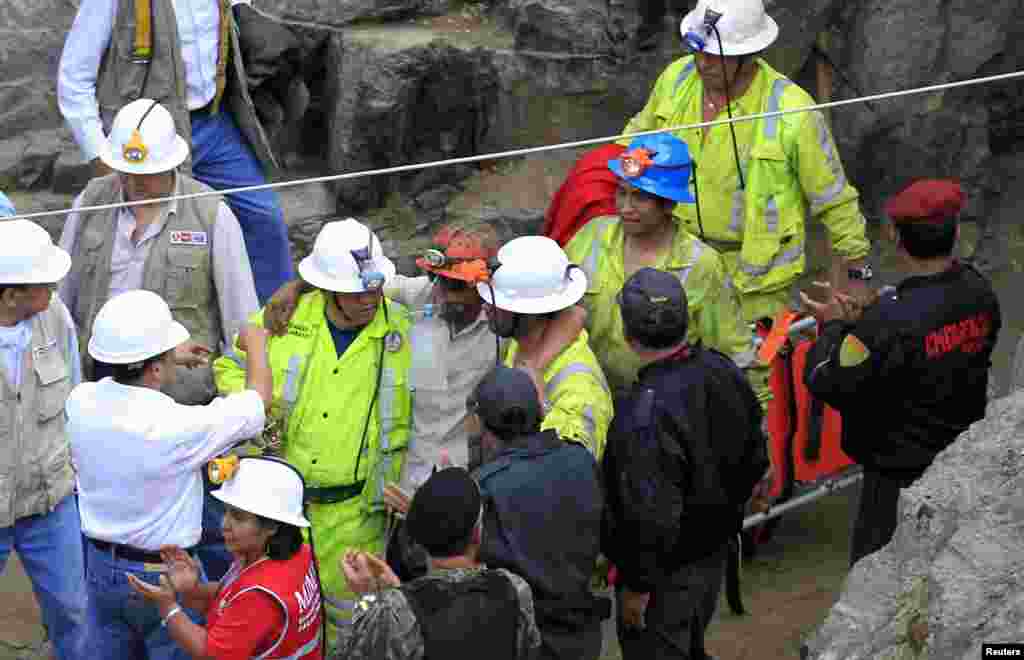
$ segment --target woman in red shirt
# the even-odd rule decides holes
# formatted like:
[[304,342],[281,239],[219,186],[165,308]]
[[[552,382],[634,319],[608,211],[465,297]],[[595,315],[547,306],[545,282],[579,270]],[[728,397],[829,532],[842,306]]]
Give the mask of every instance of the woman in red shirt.
[[[323,660],[323,614],[318,571],[311,547],[303,542],[301,529],[310,525],[303,513],[304,482],[298,472],[286,462],[269,458],[244,458],[239,462],[237,473],[212,495],[227,504],[223,525],[225,544],[236,560],[220,582],[200,583],[200,564],[181,548],[167,547],[160,551],[167,568],[158,586],[128,576],[134,589],[158,607],[164,625],[178,645],[197,660],[242,660],[286,658]],[[204,628],[194,623],[181,607],[206,612],[207,624]]]

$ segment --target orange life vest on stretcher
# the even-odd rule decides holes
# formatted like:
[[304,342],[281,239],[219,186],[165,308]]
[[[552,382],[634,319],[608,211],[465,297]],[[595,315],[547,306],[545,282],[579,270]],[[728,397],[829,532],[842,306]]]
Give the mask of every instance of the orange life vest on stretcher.
[[769,402],[767,415],[770,438],[769,455],[775,476],[768,495],[773,498],[790,494],[793,481],[806,483],[833,476],[854,464],[841,448],[841,418],[839,412],[813,397],[804,383],[803,376],[808,354],[813,342],[806,336],[788,337],[789,327],[802,316],[794,312],[783,312],[775,319],[771,331],[765,337],[758,356],[771,363],[770,387],[774,398]]

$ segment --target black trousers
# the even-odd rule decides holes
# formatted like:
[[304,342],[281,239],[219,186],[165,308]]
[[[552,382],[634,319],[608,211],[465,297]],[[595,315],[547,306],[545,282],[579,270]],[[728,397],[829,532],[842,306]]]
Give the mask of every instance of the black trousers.
[[646,629],[640,630],[623,627],[622,589],[617,590],[617,629],[623,660],[703,660],[708,657],[704,650],[704,638],[706,630],[713,617],[717,604],[725,572],[726,546],[711,555],[685,566],[667,579],[652,592],[645,617]]
[[600,621],[595,621],[580,629],[568,629],[539,624],[542,640],[541,646],[536,655],[537,660],[599,660],[602,648],[602,634]]
[[857,517],[854,524],[851,542],[851,567],[862,558],[879,550],[889,543],[895,531],[898,520],[898,499],[900,491],[913,483],[914,479],[903,476],[895,477],[873,469],[865,468]]

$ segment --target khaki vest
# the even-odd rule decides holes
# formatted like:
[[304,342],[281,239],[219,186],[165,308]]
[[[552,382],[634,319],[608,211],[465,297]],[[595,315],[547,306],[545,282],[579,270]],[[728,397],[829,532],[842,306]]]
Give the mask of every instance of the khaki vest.
[[[101,61],[97,81],[97,99],[105,133],[109,134],[114,116],[125,105],[140,98],[152,98],[165,106],[173,117],[178,133],[191,143],[191,122],[187,104],[185,70],[172,0],[120,0],[118,6],[109,45]],[[217,94],[211,106],[213,113],[221,108],[221,97],[261,163],[268,178],[277,166],[269,141],[259,121],[246,84],[246,77],[238,39],[238,31],[228,0],[203,0],[221,3],[221,30],[217,74]],[[151,45],[149,58],[136,57],[137,19],[136,3],[151,7],[150,41]]]
[[[212,268],[213,236],[220,196],[178,200],[177,213],[169,214],[148,255],[144,269],[142,288],[159,294],[168,304],[174,318],[189,330],[192,339],[216,351],[222,337],[222,325]],[[79,284],[78,296],[70,303],[72,316],[77,324],[86,379],[92,379],[92,362],[87,349],[95,316],[109,297],[114,233],[116,229],[116,210],[82,212],[74,247],[72,275]],[[181,404],[206,403],[216,395],[210,368],[180,369],[177,374],[177,383],[166,392]],[[120,179],[116,174],[92,180],[82,195],[82,206],[110,204],[120,201]],[[181,194],[210,191],[209,187],[184,175],[177,175]],[[179,232],[206,232],[205,244],[174,244],[171,238]]]
[[74,330],[65,326],[56,298],[49,308],[32,320],[32,340],[22,359],[20,390],[14,390],[6,373],[0,374],[0,463],[0,528],[12,526],[17,519],[47,513],[72,492],[74,481],[69,445],[65,430],[64,406],[71,389],[69,362],[71,358],[67,353],[68,336]]

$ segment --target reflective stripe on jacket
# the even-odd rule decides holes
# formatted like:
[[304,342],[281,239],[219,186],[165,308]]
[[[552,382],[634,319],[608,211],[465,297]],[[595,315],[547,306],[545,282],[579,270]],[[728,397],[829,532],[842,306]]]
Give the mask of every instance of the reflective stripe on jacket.
[[[857,191],[847,181],[839,155],[822,113],[814,111],[794,113],[733,124],[745,186],[741,190],[729,125],[713,126],[705,139],[701,128],[675,132],[676,136],[686,141],[696,165],[696,178],[704,237],[716,245],[734,245],[740,253],[732,277],[741,296],[754,292],[774,291],[787,287],[805,270],[805,218],[808,213],[826,225],[835,254],[850,259],[865,257],[870,248],[865,232],[865,221],[859,209]],[[692,55],[673,62],[659,77],[644,109],[627,124],[625,133],[703,122],[703,86]],[[791,109],[813,105],[813,100],[805,91],[758,58],[758,72],[744,96],[733,101],[732,114],[738,116]],[[677,204],[675,212],[693,234],[700,235],[695,204]]]
[[[408,337],[409,320],[404,308],[384,298],[388,308],[387,321],[382,304],[372,322],[364,328],[339,359],[325,316],[326,297],[319,290],[301,296],[285,336],[269,338],[268,351],[274,382],[274,406],[270,415],[285,419],[283,457],[303,473],[308,488],[338,487],[367,482],[362,492],[364,510],[383,509],[382,488],[386,482],[397,482],[410,434],[411,400],[407,379],[411,356]],[[214,361],[214,374],[220,392],[240,391],[245,385],[244,355],[235,343],[235,351]],[[376,397],[374,393],[380,355],[384,355]],[[262,324],[262,311],[255,315],[253,322]],[[372,401],[373,411],[367,427],[367,417]],[[399,338],[386,342],[387,335]],[[364,427],[367,435],[362,444]]]
[[[552,429],[564,440],[581,443],[599,460],[603,454],[607,433],[613,414],[612,395],[600,365],[588,342],[588,333],[582,329],[580,335],[551,362],[543,375],[547,411],[541,426],[541,431]],[[504,361],[507,366],[514,366],[518,345],[515,340],[511,340]]]
[[[626,343],[621,315],[616,298],[626,280],[624,269],[624,234],[620,217],[606,216],[593,219],[576,234],[565,249],[570,261],[579,265],[587,273],[588,289],[583,301],[588,311],[587,323],[591,343],[613,387],[618,391],[628,389],[635,380],[641,361]],[[739,302],[718,252],[683,230],[678,230],[672,246],[657,267],[678,276],[687,294],[689,318],[688,340],[695,344],[698,340],[730,356],[742,367],[748,367],[753,361],[752,333],[741,316]]]
[[207,629],[213,629],[225,611],[243,594],[256,591],[266,594],[280,607],[284,616],[284,623],[280,632],[269,648],[253,658],[255,660],[321,660],[321,593],[310,545],[304,544],[291,558],[284,560],[261,559],[243,568],[237,561],[221,581],[220,590],[207,612]]

